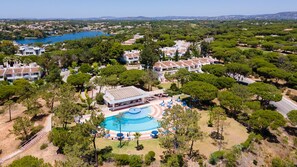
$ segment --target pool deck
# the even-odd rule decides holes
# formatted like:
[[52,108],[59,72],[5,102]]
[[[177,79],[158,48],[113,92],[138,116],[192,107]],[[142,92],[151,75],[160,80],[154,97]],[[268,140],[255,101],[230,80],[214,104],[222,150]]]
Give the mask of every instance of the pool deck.
[[[157,100],[151,101],[150,102],[146,104],[133,107],[131,108],[136,108],[151,107],[152,113],[149,115],[158,120],[162,119],[162,117],[163,111],[168,107],[164,106],[161,106],[160,103],[165,102],[165,104],[169,102],[173,98],[169,97],[167,98],[161,98]],[[126,112],[130,109],[129,108],[124,109],[115,111],[111,111],[107,108],[103,110],[102,111],[106,118],[107,117],[116,115],[122,112]],[[139,132],[142,134],[140,138],[141,140],[152,139],[151,134],[152,129],[149,131],[145,131]],[[115,131],[111,130],[109,132],[110,136],[108,139],[116,140],[116,136],[119,131]],[[130,132],[130,137],[131,138],[126,137],[129,132],[126,132],[122,131],[125,137],[124,140],[133,140],[134,138],[133,133]],[[179,104],[181,104],[173,99],[173,104],[171,105]],[[158,129],[153,129],[153,130],[157,130]]]

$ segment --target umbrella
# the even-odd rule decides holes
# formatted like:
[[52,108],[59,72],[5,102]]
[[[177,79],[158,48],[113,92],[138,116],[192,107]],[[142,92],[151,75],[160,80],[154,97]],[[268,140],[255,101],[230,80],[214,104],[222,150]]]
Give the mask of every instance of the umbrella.
[[122,133],[117,133],[117,137],[121,137],[120,138],[124,136],[124,134]]
[[159,131],[155,130],[151,132],[152,134],[157,135],[159,133],[157,132]]

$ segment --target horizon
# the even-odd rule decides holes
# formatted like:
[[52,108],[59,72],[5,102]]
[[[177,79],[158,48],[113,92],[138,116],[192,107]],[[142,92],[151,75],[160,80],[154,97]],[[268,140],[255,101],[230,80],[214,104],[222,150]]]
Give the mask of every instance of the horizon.
[[43,17],[45,18],[38,17],[40,18],[34,17],[27,17],[9,18],[4,18],[0,17],[0,19],[8,20],[12,19],[10,20],[24,20],[28,19],[39,20],[59,19],[64,19],[68,20],[75,19],[92,19],[108,18],[136,18],[140,17],[149,18],[154,18],[171,17],[206,17],[210,18],[214,17],[231,16],[247,16],[264,15],[274,14],[285,13],[289,13],[296,12],[297,14],[297,10],[295,11],[281,11],[273,13],[268,13],[250,14],[234,14],[218,15],[214,16],[200,15],[190,15],[186,16],[178,15],[167,15],[161,16],[163,15],[157,16],[145,16],[141,15],[137,16],[107,16],[89,17]]
[[228,0],[224,1],[216,0],[205,1],[197,0],[189,0],[186,2],[182,2],[178,0],[164,0],[160,1],[154,0],[142,2],[135,0],[128,0],[124,1],[118,0],[105,1],[89,0],[87,2],[79,0],[65,0],[61,1],[53,0],[25,0],[27,1],[19,0],[11,0],[9,1],[5,1],[1,3],[2,9],[0,12],[0,18],[7,19],[38,19],[59,18],[63,19],[80,18],[121,17],[168,17],[172,16],[189,17],[212,17],[234,15],[250,15],[273,14],[283,12],[297,11],[296,7],[297,3],[295,0],[286,0],[282,1],[276,0],[261,0],[260,2],[256,0],[251,0],[247,2],[240,2],[236,0]]

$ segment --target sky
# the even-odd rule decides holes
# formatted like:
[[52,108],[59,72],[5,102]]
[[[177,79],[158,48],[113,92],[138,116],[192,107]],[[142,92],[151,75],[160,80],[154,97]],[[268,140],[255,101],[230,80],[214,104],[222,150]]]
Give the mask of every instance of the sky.
[[108,16],[122,17],[133,16],[146,16],[150,17],[159,16],[208,16],[231,15],[244,14],[242,15],[259,14],[267,14],[288,11],[297,11],[297,0],[0,0],[0,18],[84,18]]

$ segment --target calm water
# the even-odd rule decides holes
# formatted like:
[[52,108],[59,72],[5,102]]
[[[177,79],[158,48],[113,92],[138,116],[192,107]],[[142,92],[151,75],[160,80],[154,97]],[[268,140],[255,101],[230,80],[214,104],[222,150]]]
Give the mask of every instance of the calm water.
[[50,44],[51,43],[62,42],[68,40],[73,40],[85,38],[92,37],[107,35],[109,35],[99,31],[84,31],[86,32],[81,32],[69,34],[65,34],[60,36],[50,36],[45,38],[37,39],[27,39],[17,40],[15,41],[19,44],[30,44],[38,42],[41,43],[46,43]]
[[[157,120],[153,118],[148,117],[151,112],[151,108],[149,107],[144,107],[146,108],[141,108],[141,112],[137,114],[132,114],[128,112],[126,112],[123,114],[122,125],[122,132],[137,132],[153,130],[157,129],[159,126],[159,124]],[[104,124],[105,124],[105,128],[110,130],[119,131],[119,125],[117,125],[116,120],[116,116],[106,117]]]

